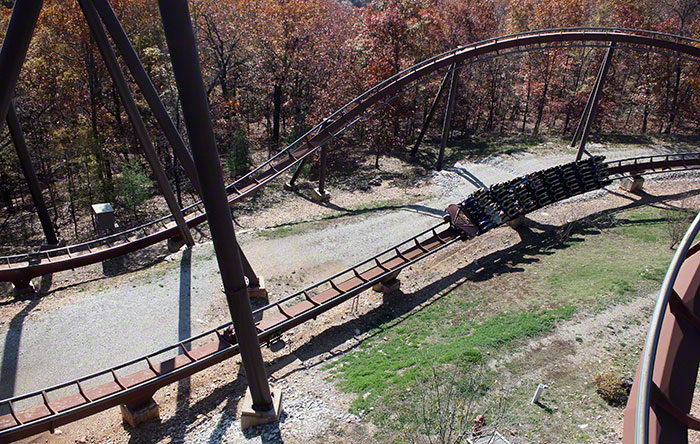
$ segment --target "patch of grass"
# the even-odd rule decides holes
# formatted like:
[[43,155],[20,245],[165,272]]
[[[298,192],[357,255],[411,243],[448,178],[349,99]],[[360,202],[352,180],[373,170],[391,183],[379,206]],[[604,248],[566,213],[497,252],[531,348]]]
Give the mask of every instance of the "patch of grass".
[[666,231],[667,215],[663,214],[660,210],[653,208],[641,208],[643,209],[632,210],[625,213],[625,217],[618,220],[620,224],[619,232],[632,240],[644,242],[659,242],[667,237]]
[[[663,223],[643,212],[627,214],[621,225],[595,236],[586,236],[584,242],[572,241],[568,248],[557,253],[543,258],[536,268],[540,278],[541,292],[560,302],[575,303],[602,301],[604,306],[634,295],[652,291],[663,278],[672,254],[666,245],[667,237],[664,233]],[[638,221],[632,225],[624,222],[624,220]]]
[[[489,278],[466,283],[461,291],[454,291],[398,321],[394,319],[375,328],[359,350],[347,354],[328,367],[340,389],[359,395],[350,407],[353,412],[370,412],[370,418],[381,427],[387,427],[386,411],[399,410],[409,391],[432,365],[443,369],[472,367],[498,357],[526,338],[542,336],[552,331],[558,322],[571,319],[578,311],[584,317],[657,290],[671,258],[663,214],[656,209],[642,208],[620,212],[603,229],[594,221],[577,223],[570,237],[562,242],[525,247],[527,252],[504,258],[515,262]],[[563,427],[557,427],[561,411],[573,412],[577,422],[567,426],[561,442],[581,442],[606,432],[603,425],[593,424],[585,430],[576,425],[585,423],[594,398],[596,409],[609,408],[596,394],[590,378],[581,382],[577,379],[578,371],[564,367],[546,374],[556,387],[550,388],[545,411],[530,408],[531,384],[517,388],[516,405],[511,422],[526,424],[525,428],[547,436],[557,436]],[[599,339],[578,337],[570,342],[557,342],[538,358],[547,361],[573,353],[578,345]],[[527,370],[506,365],[493,371],[493,380],[501,380],[500,370],[516,375]],[[636,362],[636,355],[629,353],[632,361]]]
[[[400,327],[385,331],[384,338],[377,335],[365,343],[364,350],[347,355],[332,365],[332,371],[339,380],[339,388],[360,395],[352,404],[353,412],[366,411],[378,398],[387,395],[389,388],[400,391],[412,385],[431,364],[455,364],[462,365],[481,362],[485,353],[501,349],[517,340],[538,335],[551,330],[559,320],[569,319],[576,309],[569,306],[552,310],[512,313],[499,313],[480,323],[461,318],[445,317],[446,312],[456,316],[456,305],[448,306],[450,301],[441,300],[405,320]],[[452,298],[465,298],[471,295],[451,295]]]

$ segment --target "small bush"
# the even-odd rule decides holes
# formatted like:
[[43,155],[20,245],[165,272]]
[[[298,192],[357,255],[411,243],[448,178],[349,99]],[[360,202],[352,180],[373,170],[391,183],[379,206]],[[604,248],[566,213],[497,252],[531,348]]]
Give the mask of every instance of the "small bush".
[[632,385],[631,378],[625,377],[621,377],[613,372],[607,372],[597,376],[594,381],[594,385],[596,386],[596,391],[607,404],[616,407],[621,407],[626,405]]
[[151,195],[151,189],[152,183],[141,164],[137,159],[133,158],[125,165],[121,175],[117,181],[117,200],[123,206],[129,209],[136,214],[138,209]]
[[250,169],[251,162],[250,155],[250,143],[243,127],[235,130],[231,133],[225,158],[226,170],[230,177],[237,177],[246,174]]
[[670,242],[670,249],[674,249],[679,244],[689,227],[693,219],[693,213],[685,209],[670,209],[666,211],[667,218],[666,229]]

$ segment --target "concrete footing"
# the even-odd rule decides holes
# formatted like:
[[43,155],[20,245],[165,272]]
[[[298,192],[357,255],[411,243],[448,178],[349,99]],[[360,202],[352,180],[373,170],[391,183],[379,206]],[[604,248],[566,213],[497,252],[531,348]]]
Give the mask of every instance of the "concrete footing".
[[263,299],[267,299],[268,295],[267,288],[266,290],[264,278],[262,276],[258,276],[259,282],[258,286],[248,286],[248,294],[249,298]]
[[621,179],[620,188],[631,193],[637,193],[643,190],[644,178],[641,176],[631,176],[633,177]]
[[150,399],[146,402],[133,408],[123,404],[120,407],[121,413],[123,418],[130,426],[134,428],[144,422],[161,417],[159,416],[159,408],[153,399]]
[[14,283],[12,285],[15,296],[19,298],[27,297],[36,294],[36,289],[33,284],[31,280],[27,281]]
[[525,215],[521,215],[507,222],[508,226],[514,229],[516,229],[524,225],[526,221],[526,219]]
[[297,186],[296,184],[292,184],[291,182],[285,182],[283,186],[285,190],[290,191],[296,191],[298,187]]
[[315,188],[312,191],[312,199],[316,202],[322,202],[330,200],[331,196],[328,192],[324,190],[322,194],[319,189]]
[[241,429],[245,430],[253,426],[266,424],[278,421],[282,410],[282,394],[280,389],[276,389],[271,387],[273,404],[272,409],[265,411],[257,411],[253,409],[253,404],[249,387],[246,392],[241,410]]
[[373,290],[380,293],[387,294],[392,293],[399,290],[401,284],[400,280],[394,277],[392,279],[373,285]]
[[167,242],[167,246],[168,250],[170,253],[174,253],[178,251],[186,244],[184,239],[178,236],[177,237],[173,237],[168,239]]

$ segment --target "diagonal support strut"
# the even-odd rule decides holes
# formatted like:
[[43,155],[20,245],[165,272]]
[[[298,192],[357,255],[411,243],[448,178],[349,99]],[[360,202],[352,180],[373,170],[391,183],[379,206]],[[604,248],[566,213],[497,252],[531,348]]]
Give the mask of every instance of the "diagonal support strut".
[[175,125],[166,110],[150,78],[144,68],[126,33],[108,0],[91,0],[129,70],[152,111],[155,118],[172,148],[174,153],[197,192],[201,195],[201,190],[193,159]]
[[16,110],[14,103],[11,100],[6,119],[9,131],[19,159],[21,168],[30,190],[31,195],[48,245],[58,245],[58,238],[51,219],[44,199],[42,193],[40,184],[34,167],[31,158]]
[[418,137],[411,151],[411,156],[415,158],[417,156],[418,150],[423,140],[429,126],[433,118],[439,102],[446,88],[451,76],[451,73],[456,69],[456,65],[453,64],[445,75],[438,91],[432,102],[429,112],[426,117]]
[[155,176],[158,185],[178,226],[181,236],[190,247],[195,244],[188,227],[181,210],[176,200],[171,187],[161,165],[136,104],[105,31],[101,23],[96,9],[90,0],[78,0],[87,22],[97,43],[108,70],[117,88],[123,104],[148,161]]
[[457,96],[459,77],[459,68],[456,67],[452,72],[450,80],[450,87],[447,106],[443,123],[443,127],[439,153],[437,163],[437,169],[438,171],[442,170],[443,165],[445,148],[449,138],[452,117]]
[[587,116],[585,109],[579,125],[585,121],[584,125],[581,131],[581,138],[576,156],[576,160],[580,160],[585,150],[586,143],[591,129],[592,123],[595,117],[606,79],[614,52],[614,48],[611,43],[606,51],[599,73],[597,80],[586,107],[588,111]]

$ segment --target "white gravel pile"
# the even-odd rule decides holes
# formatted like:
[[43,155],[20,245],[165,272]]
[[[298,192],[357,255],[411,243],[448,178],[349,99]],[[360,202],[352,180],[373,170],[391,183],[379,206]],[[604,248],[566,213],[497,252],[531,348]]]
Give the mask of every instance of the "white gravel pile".
[[[307,384],[289,381],[276,381],[275,386],[281,388],[283,410],[279,422],[251,428],[245,431],[240,430],[239,414],[226,409],[211,416],[209,420],[197,424],[186,434],[185,439],[187,443],[242,443],[257,444],[298,443],[311,442],[314,438],[323,434],[334,424],[358,423],[361,418],[347,412],[346,404],[336,403],[328,395],[329,391],[324,389],[325,382],[320,382],[312,393]],[[316,375],[322,380],[322,376],[317,370],[307,370],[306,378]]]

